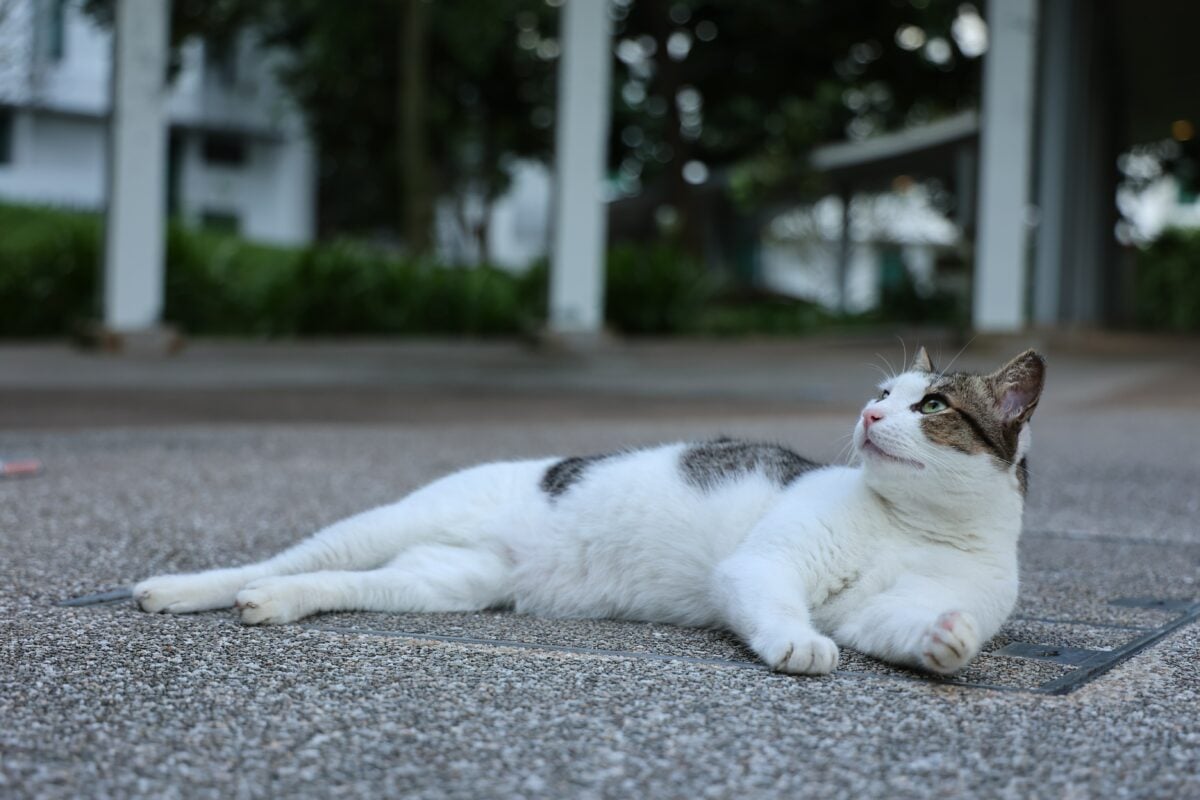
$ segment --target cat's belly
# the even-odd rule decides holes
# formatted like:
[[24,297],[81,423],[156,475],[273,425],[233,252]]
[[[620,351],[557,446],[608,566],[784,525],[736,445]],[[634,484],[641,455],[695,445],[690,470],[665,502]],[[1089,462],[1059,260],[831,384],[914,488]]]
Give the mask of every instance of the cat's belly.
[[720,619],[712,597],[712,574],[716,565],[734,551],[760,519],[775,493],[770,488],[751,486],[734,487],[697,500],[695,494],[677,503],[669,492],[652,499],[635,492],[599,512],[590,504],[555,509],[536,527],[510,540],[512,564],[512,601],[517,612],[560,617],[620,618],[698,626],[718,625]]

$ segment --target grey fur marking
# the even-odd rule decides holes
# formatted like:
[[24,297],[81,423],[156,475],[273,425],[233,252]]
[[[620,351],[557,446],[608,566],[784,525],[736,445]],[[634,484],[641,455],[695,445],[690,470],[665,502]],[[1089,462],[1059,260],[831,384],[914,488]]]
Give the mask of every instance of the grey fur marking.
[[701,490],[709,491],[726,482],[757,471],[782,488],[788,485],[803,474],[821,466],[780,445],[724,439],[693,445],[680,455],[680,468],[686,481]]
[[540,488],[552,498],[557,498],[583,479],[585,473],[590,466],[598,462],[609,458],[611,454],[601,454],[589,456],[566,458],[550,466],[544,474],[540,482]]

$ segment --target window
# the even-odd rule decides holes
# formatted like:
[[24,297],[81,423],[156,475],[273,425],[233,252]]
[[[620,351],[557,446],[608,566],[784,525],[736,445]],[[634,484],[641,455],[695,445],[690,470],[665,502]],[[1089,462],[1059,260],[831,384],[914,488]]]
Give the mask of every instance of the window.
[[51,0],[45,14],[45,41],[46,55],[50,61],[61,61],[65,54],[67,5],[70,0]]
[[0,165],[6,165],[12,163],[13,159],[12,147],[13,133],[13,122],[14,116],[11,109],[4,108],[0,108]]
[[201,226],[206,229],[223,233],[240,234],[240,219],[235,212],[219,210],[203,210],[200,217]]
[[203,156],[205,163],[222,166],[240,166],[245,163],[247,156],[247,148],[243,137],[231,134],[206,134],[203,139]]

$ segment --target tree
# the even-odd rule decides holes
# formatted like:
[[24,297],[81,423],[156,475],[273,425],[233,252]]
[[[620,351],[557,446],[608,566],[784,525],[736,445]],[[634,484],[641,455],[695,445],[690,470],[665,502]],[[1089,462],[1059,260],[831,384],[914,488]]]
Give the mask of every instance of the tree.
[[[542,0],[458,0],[452,3],[421,0],[364,0],[351,4],[335,4],[320,0],[293,2],[258,0],[260,14],[257,25],[266,42],[289,50],[293,57],[280,76],[305,110],[320,150],[322,227],[325,232],[396,230],[395,220],[402,219],[408,245],[421,249],[420,229],[429,230],[433,197],[480,198],[488,205],[508,187],[507,162],[514,157],[548,158],[552,136],[553,52],[528,46],[528,33],[554,14]],[[486,229],[478,228],[474,235],[486,243]]]
[[[683,245],[699,252],[713,227],[712,214],[768,209],[818,188],[807,167],[807,153],[818,142],[862,137],[977,105],[979,92],[978,50],[967,54],[952,45],[952,29],[959,17],[975,10],[947,0],[838,0],[638,0],[617,3],[616,41],[617,71],[611,153],[612,168],[630,191],[672,209]],[[635,219],[652,218],[643,210]]]
[[[530,47],[529,32],[547,28],[556,11],[541,0],[356,0],[352,3],[333,3],[326,0],[173,0],[171,37],[176,65],[180,43],[197,36],[217,51],[232,45],[249,30],[264,44],[287,52],[278,76],[302,108],[319,151],[319,230],[324,234],[403,235],[410,249],[424,250],[431,222],[433,197],[477,197],[490,204],[508,185],[507,162],[514,157],[548,158],[551,151],[555,44],[538,38]],[[111,24],[113,0],[88,0],[87,8],[102,24]],[[485,228],[474,233],[486,242]]]
[[[713,232],[732,230],[755,236],[758,217],[819,188],[819,179],[806,168],[808,152],[816,142],[866,136],[978,104],[978,52],[965,52],[951,31],[973,7],[948,0],[613,0],[615,74],[610,159],[614,183],[627,199],[614,205],[614,234],[633,238],[658,236],[655,209],[670,211],[678,240],[691,251],[712,253]],[[410,246],[421,249],[433,198],[480,198],[488,205],[507,188],[507,165],[516,157],[551,161],[556,59],[559,52],[556,0],[444,0],[175,0],[173,41],[197,34],[219,48],[248,28],[291,55],[279,75],[304,110],[320,152],[320,226],[322,233],[402,233]],[[726,262],[737,245],[726,240],[718,250]],[[474,236],[486,242],[486,213]],[[101,11],[111,0],[88,0]]]

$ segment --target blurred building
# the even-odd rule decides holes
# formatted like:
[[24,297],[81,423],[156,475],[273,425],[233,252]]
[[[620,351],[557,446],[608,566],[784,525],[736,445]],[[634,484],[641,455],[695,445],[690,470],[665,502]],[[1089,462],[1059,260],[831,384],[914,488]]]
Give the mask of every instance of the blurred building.
[[[315,219],[315,160],[298,114],[273,78],[273,55],[245,37],[222,53],[197,40],[184,43],[166,102],[169,131],[167,193],[169,212],[190,224],[230,230],[259,241],[284,244],[304,244],[313,238]],[[112,34],[86,14],[77,0],[3,0],[0,17],[0,200],[99,209],[105,204],[107,173],[107,135],[112,55]]]
[[958,226],[930,204],[925,187],[914,186],[908,190],[869,195],[861,194],[854,198],[848,232],[842,230],[844,208],[843,199],[828,195],[810,206],[796,208],[771,220],[759,258],[761,283],[770,290],[814,301],[830,309],[859,313],[880,307],[884,287],[893,282],[911,282],[918,293],[929,296],[936,291],[966,292],[960,274],[948,274],[944,264],[957,260],[962,242]]
[[[1165,0],[994,0],[986,5],[986,49],[982,104],[979,114],[963,114],[921,128],[820,148],[813,155],[813,166],[831,175],[845,197],[876,190],[901,176],[936,179],[958,197],[955,221],[974,251],[971,287],[973,327],[985,331],[1017,331],[1030,326],[1100,327],[1129,320],[1131,306],[1132,262],[1120,245],[1150,239],[1166,226],[1200,224],[1195,184],[1164,177],[1137,191],[1118,188],[1140,146],[1162,142],[1200,164],[1200,98],[1193,89],[1200,77],[1200,66],[1192,56],[1192,40],[1200,22],[1200,3]],[[841,265],[849,300],[853,298],[852,231],[842,234]]]

